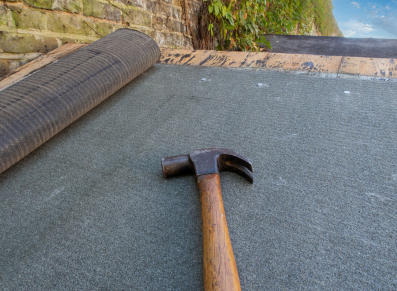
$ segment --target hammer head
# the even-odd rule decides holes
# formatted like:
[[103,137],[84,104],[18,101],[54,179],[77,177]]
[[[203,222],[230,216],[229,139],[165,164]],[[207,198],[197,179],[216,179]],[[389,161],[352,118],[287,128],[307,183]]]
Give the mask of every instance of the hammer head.
[[251,163],[242,156],[231,150],[223,148],[208,148],[204,149],[194,150],[188,155],[184,155],[162,158],[162,166],[164,177],[170,177],[189,174],[196,174],[196,176],[214,173],[218,173],[221,171],[229,171],[234,172],[246,178],[249,182],[253,183],[253,178],[252,174],[253,170]]

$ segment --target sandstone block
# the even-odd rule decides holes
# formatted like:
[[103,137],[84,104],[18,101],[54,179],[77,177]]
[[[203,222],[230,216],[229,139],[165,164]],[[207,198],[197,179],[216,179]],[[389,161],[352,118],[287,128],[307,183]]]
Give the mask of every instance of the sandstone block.
[[14,60],[10,61],[9,70],[8,74],[9,73],[10,73],[16,69],[17,68],[23,65],[24,65],[30,61],[31,60],[26,59],[23,59],[19,60]]
[[128,0],[128,3],[134,6],[141,7],[145,7],[145,1],[143,0]]
[[165,18],[154,16],[153,15],[152,21],[152,25],[155,30],[166,30],[176,32],[181,32],[183,31],[183,27],[182,23],[174,20],[170,20],[169,18]]
[[45,30],[46,28],[46,16],[45,12],[39,10],[33,9],[25,9],[11,6],[9,7],[12,13],[12,17],[14,21],[16,28],[23,29],[32,29]]
[[47,29],[54,32],[74,34],[91,36],[98,37],[98,36],[93,29],[95,25],[92,21],[88,20],[84,20],[79,17],[72,14],[49,13],[47,21]]
[[32,7],[42,8],[45,9],[51,9],[52,7],[52,0],[24,0],[24,2],[28,5]]
[[156,35],[156,32],[152,30],[145,30],[144,33],[151,37],[153,39],[155,39]]
[[143,28],[139,29],[134,29],[145,34],[149,36],[154,39],[156,35],[156,32],[152,30]]
[[8,21],[7,10],[4,6],[0,6],[0,25],[8,26]]
[[173,5],[180,7],[181,7],[181,1],[185,1],[183,0],[173,0]]
[[147,10],[152,13],[155,14],[160,14],[161,12],[161,10],[160,3],[155,1],[147,1],[146,4],[146,10]]
[[181,22],[173,20],[170,20],[166,21],[166,26],[168,30],[175,32],[183,32],[184,28],[184,26]]
[[160,32],[156,32],[157,35],[156,36],[155,40],[161,48],[162,47],[166,46],[167,47],[178,48],[182,48],[184,45],[184,37],[181,35],[177,35],[166,33]]
[[56,32],[65,33],[65,24],[69,22],[70,21],[66,21],[66,17],[71,17],[69,16],[61,15],[57,13],[53,13],[47,16],[47,28],[49,31]]
[[184,38],[184,48],[189,49],[194,49],[192,39],[185,37]]
[[10,59],[4,60],[6,59],[0,59],[0,79],[13,71],[17,68],[29,62],[31,60],[27,59],[14,59],[8,60]]
[[[92,43],[94,40],[91,39],[87,37],[87,38],[83,40],[74,38],[72,37],[64,37],[62,38],[58,38],[58,40],[62,45],[68,43]],[[98,35],[98,39],[100,38]]]
[[105,23],[96,23],[95,25],[95,29],[101,36],[105,36],[109,34],[119,28],[121,27],[117,27],[115,24]]
[[54,0],[52,6],[52,10],[64,11],[72,13],[78,13],[82,10],[82,6],[79,0]]
[[8,74],[9,70],[10,61],[8,60],[4,60],[0,59],[0,79],[7,74]]
[[122,23],[128,25],[132,24],[144,26],[151,27],[151,15],[148,14],[144,12],[130,8],[127,8],[123,10],[122,19]]
[[146,9],[150,12],[151,12],[157,16],[173,17],[178,18],[181,16],[181,10],[177,8],[163,2],[159,1],[147,1],[146,4]]
[[173,7],[162,2],[160,2],[160,6],[161,10],[160,13],[165,16],[168,17],[172,17],[173,13]]
[[182,20],[182,10],[178,8],[174,7],[172,9],[172,16],[177,19]]
[[152,21],[152,25],[153,29],[158,30],[162,30],[166,29],[165,20],[164,18],[156,16],[153,16]]
[[96,0],[84,0],[82,1],[83,5],[83,14],[87,16],[91,16],[99,18],[107,19],[115,21],[120,21],[121,17],[121,11],[120,9],[113,6],[112,5],[103,3]]
[[50,51],[58,47],[58,43],[55,38],[51,37],[40,37],[29,35],[12,33],[0,32],[0,46],[4,52],[15,53],[40,52],[45,53]]

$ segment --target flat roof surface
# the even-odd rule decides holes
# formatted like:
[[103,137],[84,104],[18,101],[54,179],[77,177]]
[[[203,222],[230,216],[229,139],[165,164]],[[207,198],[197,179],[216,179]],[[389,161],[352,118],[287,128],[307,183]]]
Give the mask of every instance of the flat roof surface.
[[253,163],[255,180],[254,185],[233,173],[220,173],[224,203],[232,243],[243,290],[314,289],[318,290],[397,289],[397,162],[397,102],[396,97],[397,83],[373,80],[332,78],[266,71],[161,65],[157,64],[0,176],[0,289],[33,290],[99,290],[202,290],[202,255],[200,202],[194,176],[163,179],[160,163],[162,157],[189,153],[192,149],[208,147],[225,147],[237,151]]

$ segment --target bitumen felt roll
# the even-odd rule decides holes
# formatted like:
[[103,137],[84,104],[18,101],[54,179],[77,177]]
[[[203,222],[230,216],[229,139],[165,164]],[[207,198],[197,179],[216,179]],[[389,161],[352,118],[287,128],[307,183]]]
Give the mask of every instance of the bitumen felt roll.
[[47,67],[0,91],[0,173],[14,164],[73,122],[90,110],[158,61],[161,53],[159,48],[155,41],[148,36],[140,32],[128,29],[120,29]]
[[195,148],[224,147],[234,150],[250,160],[254,168],[254,185],[234,173],[221,172],[222,193],[232,243],[243,290],[397,290],[397,131],[397,82],[319,77],[286,73],[215,68],[197,68],[156,64],[21,161],[0,175],[0,290],[203,290],[201,219],[200,204],[195,177],[189,176],[166,179],[162,176],[161,157],[186,154]]

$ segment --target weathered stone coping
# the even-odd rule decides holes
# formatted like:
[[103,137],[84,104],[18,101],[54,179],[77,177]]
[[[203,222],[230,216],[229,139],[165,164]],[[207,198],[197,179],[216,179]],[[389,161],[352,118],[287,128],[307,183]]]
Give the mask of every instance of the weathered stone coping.
[[[263,69],[301,73],[316,74],[327,76],[350,78],[376,78],[384,80],[397,80],[397,59],[379,58],[344,57],[340,56],[329,56],[298,54],[290,54],[259,52],[229,52],[210,50],[163,49],[159,64],[210,67],[244,68],[257,69]],[[54,50],[47,54],[42,55],[25,65],[20,67],[0,81],[0,90],[16,82],[37,70],[54,62],[72,53],[85,46],[85,44],[73,44],[69,43],[62,46]]]
[[87,45],[88,44],[82,44],[68,43],[44,55],[41,55],[35,59],[24,65],[16,69],[11,73],[7,75],[4,79],[0,81],[0,90],[1,90],[7,87],[40,69],[55,62],[60,59],[74,52]]
[[162,55],[159,62],[160,64],[212,67],[247,68],[256,69],[265,69],[281,71],[288,71],[300,73],[305,73],[325,75],[339,77],[350,77],[354,78],[367,77],[384,79],[386,80],[397,79],[397,59],[381,58],[373,58],[351,57],[301,54],[290,54],[262,52],[229,52],[209,50],[162,49]]

